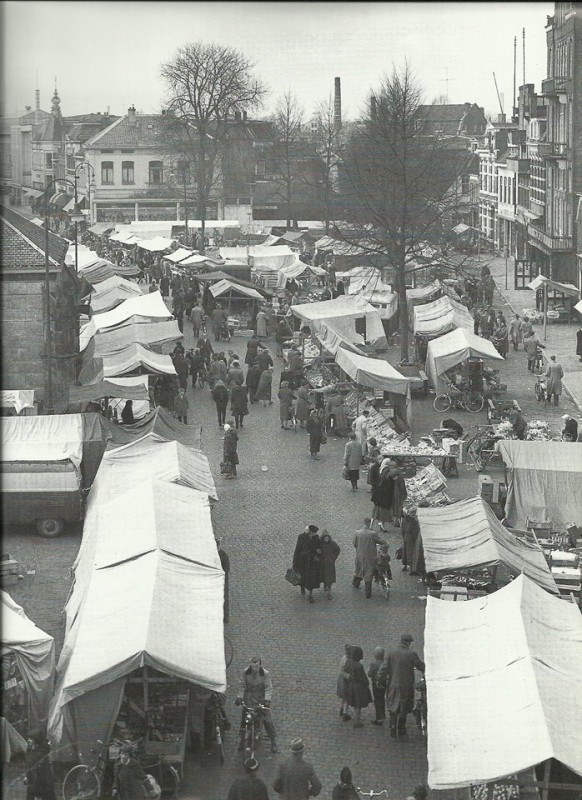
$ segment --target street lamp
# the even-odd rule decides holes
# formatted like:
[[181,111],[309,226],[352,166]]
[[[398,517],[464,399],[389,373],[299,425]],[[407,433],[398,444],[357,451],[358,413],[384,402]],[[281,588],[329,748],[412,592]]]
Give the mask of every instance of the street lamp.
[[[188,173],[189,167],[189,162],[185,159],[179,159],[175,165],[175,169],[179,171],[182,180],[184,191],[184,204],[185,226],[185,243],[188,247],[189,237],[189,227],[187,204],[187,187],[189,175]],[[170,174],[177,177],[176,171],[172,170]]]
[[74,209],[69,219],[74,223],[75,237],[74,241],[75,247],[75,270],[78,275],[78,223],[83,222],[85,218],[80,209],[78,201],[78,175],[77,170],[81,167],[86,167],[90,169],[95,177],[95,173],[93,167],[87,162],[80,162],[74,170]]

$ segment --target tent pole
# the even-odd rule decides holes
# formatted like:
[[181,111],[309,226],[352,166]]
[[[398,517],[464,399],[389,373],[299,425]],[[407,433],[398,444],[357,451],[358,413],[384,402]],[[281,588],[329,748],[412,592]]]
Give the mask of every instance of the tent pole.
[[544,771],[543,782],[542,795],[541,800],[548,800],[549,794],[550,771],[551,767],[551,759],[547,759],[544,764]]

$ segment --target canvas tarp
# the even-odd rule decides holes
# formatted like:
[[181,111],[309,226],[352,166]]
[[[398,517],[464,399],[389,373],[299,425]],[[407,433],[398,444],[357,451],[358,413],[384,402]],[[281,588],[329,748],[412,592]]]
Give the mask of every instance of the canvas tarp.
[[117,274],[113,268],[113,265],[109,262],[103,259],[97,259],[78,271],[79,277],[84,279],[91,285],[95,286],[102,282],[111,278]]
[[104,398],[120,398],[124,400],[130,399],[133,401],[143,401],[149,398],[147,387],[143,385],[144,378],[140,376],[137,379],[137,385],[124,384],[115,382],[103,381],[85,386],[69,386],[69,404],[80,403],[87,403],[93,401],[98,401]]
[[413,315],[413,323],[414,333],[426,336],[439,336],[457,328],[467,329],[472,332],[474,327],[474,320],[468,309],[460,303],[447,296],[443,296],[426,304],[414,306]]
[[378,311],[363,298],[357,296],[343,295],[335,299],[291,306],[292,313],[300,319],[308,323],[313,333],[322,342],[323,346],[335,355],[337,348],[344,341],[357,345],[364,345],[364,337],[356,331],[356,320],[365,320],[366,334],[365,340],[375,345],[386,344],[384,329]]
[[532,281],[526,287],[536,292],[546,284],[548,288],[560,293],[578,298],[580,295],[580,290],[575,285],[568,283],[563,283],[552,280],[540,274]]
[[504,360],[490,341],[476,335],[465,329],[458,329],[443,336],[429,341],[427,351],[426,370],[430,384],[439,392],[444,391],[447,385],[445,380],[441,377],[445,372],[472,357],[494,360]]
[[195,254],[193,250],[180,247],[172,253],[166,254],[163,258],[168,261],[172,263],[176,264],[191,256]]
[[157,353],[139,344],[132,344],[120,351],[99,357],[88,359],[79,374],[79,381],[84,385],[97,382],[104,379],[113,378],[141,369],[148,374],[168,374],[173,375],[177,374],[170,356]]
[[339,347],[335,355],[336,362],[354,381],[363,386],[380,389],[401,394],[408,394],[409,380],[401,374],[385,360],[370,358],[348,351],[343,347]]
[[[226,688],[222,615],[223,611],[224,574],[221,568],[187,561],[156,549],[140,557],[111,567],[92,571],[81,609],[66,638],[73,638],[74,647],[67,649],[68,658],[59,661],[60,676],[49,714],[49,739],[54,749],[75,742],[80,750],[85,743],[81,738],[78,722],[82,720],[84,710],[77,701],[93,692],[99,707],[108,709],[109,713],[101,722],[102,733],[106,733],[117,716],[122,685],[120,681],[136,669],[147,666],[213,691],[224,692]],[[103,647],[103,631],[107,633],[107,647]]]
[[309,278],[313,276],[319,276],[328,274],[323,268],[310,265],[303,262],[297,259],[295,263],[285,267],[283,267],[279,270],[278,287],[281,288],[285,288],[286,282],[289,280],[297,278]]
[[559,593],[541,547],[517,537],[501,524],[489,506],[479,497],[473,497],[442,507],[418,508],[418,518],[424,551],[427,571],[459,570],[503,564],[514,575],[525,574],[543,588],[554,594]]
[[126,245],[131,245],[135,244],[140,240],[140,236],[126,229],[126,230],[117,231],[109,236],[110,241]]
[[112,310],[94,315],[82,331],[80,337],[80,349],[83,350],[92,336],[98,331],[118,326],[134,317],[139,317],[145,320],[169,319],[173,317],[165,304],[160,292],[156,291],[151,293],[128,299]]
[[18,415],[24,408],[34,408],[34,401],[35,389],[29,390],[4,390],[0,391],[0,406],[5,407],[13,407]]
[[173,239],[162,236],[156,236],[149,239],[141,239],[136,242],[138,248],[146,250],[150,252],[161,252],[170,249],[173,245],[175,240]]
[[37,728],[42,720],[46,720],[54,682],[55,654],[54,639],[35,625],[26,615],[23,609],[5,591],[1,591],[0,596],[2,601],[0,638],[2,654],[6,652],[13,652],[27,691],[28,721],[30,730]]
[[61,414],[20,417],[4,417],[0,419],[0,425],[2,444],[2,461],[59,461],[69,459],[79,468],[82,459],[83,427],[83,414]]
[[249,255],[249,264],[256,269],[278,270],[284,267],[292,265],[297,261],[297,255],[286,245],[277,245],[269,247],[255,246],[250,248]]
[[207,256],[204,256],[197,253],[193,253],[182,261],[180,264],[181,267],[192,266],[200,266],[200,265],[208,262],[209,260]]
[[126,394],[133,389],[142,392],[145,390],[145,398],[137,399],[133,399],[132,409],[135,421],[141,420],[150,413],[151,407],[149,396],[149,378],[146,374],[137,376],[123,377],[116,377],[115,384],[122,387],[122,394],[109,397],[109,404],[113,409],[117,409],[118,416],[121,420],[121,413],[125,405],[126,400],[131,398],[126,397]]
[[[138,422],[131,425],[118,424],[101,417],[102,425],[105,431],[109,449],[134,442],[149,433],[157,434],[160,438],[169,441],[176,441],[185,446],[197,450],[201,449],[200,427],[192,425],[186,425],[176,419],[171,413],[162,406],[158,406]],[[137,378],[142,379],[148,376],[137,376]]]
[[243,247],[219,247],[219,256],[224,260],[231,259],[246,264],[249,262],[249,256],[251,248]]
[[112,231],[116,226],[112,223],[97,223],[88,228],[89,232],[95,235],[100,236]]
[[524,529],[528,518],[538,521],[551,520],[557,529],[563,529],[571,523],[582,525],[582,447],[573,447],[570,442],[502,440],[496,446],[507,468],[508,490],[505,513],[512,527]]
[[552,757],[582,776],[582,618],[576,605],[549,595],[526,577],[520,575],[512,583],[492,594],[466,602],[448,602],[428,596],[424,640],[428,708],[428,785],[435,790],[447,790],[494,781],[523,771]]
[[139,317],[135,317],[115,327],[97,332],[84,351],[84,356],[91,357],[100,357],[121,351],[131,344],[139,344],[150,347],[172,343],[184,337],[176,320],[160,320],[153,322],[145,322]]
[[262,300],[263,298],[261,294],[255,289],[241,285],[226,279],[223,279],[210,286],[210,291],[214,297],[231,294],[242,298],[246,298]]
[[89,301],[91,309],[94,314],[109,311],[125,300],[142,294],[140,287],[136,283],[116,275],[99,283],[91,295]]

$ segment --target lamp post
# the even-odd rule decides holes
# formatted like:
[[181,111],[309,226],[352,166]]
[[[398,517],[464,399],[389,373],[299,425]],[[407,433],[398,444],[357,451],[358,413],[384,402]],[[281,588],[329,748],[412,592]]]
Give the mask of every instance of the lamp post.
[[187,159],[179,159],[176,163],[176,168],[179,170],[183,185],[184,193],[184,207],[185,229],[185,243],[188,247],[189,239],[189,226],[187,204],[187,195],[188,171],[189,165]]
[[74,209],[73,213],[70,217],[74,223],[75,229],[75,270],[78,274],[78,223],[84,220],[84,216],[80,210],[78,200],[78,175],[77,171],[81,167],[90,169],[93,174],[93,180],[95,176],[94,168],[87,162],[80,162],[74,170]]

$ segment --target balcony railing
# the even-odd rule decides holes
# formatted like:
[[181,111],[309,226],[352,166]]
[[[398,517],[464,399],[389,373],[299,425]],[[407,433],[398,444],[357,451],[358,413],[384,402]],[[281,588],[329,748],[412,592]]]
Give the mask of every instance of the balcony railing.
[[556,252],[562,252],[572,250],[573,244],[573,240],[571,236],[555,236],[544,231],[534,226],[529,225],[527,230],[529,239],[543,246],[547,251]]
[[559,76],[554,76],[543,81],[542,82],[542,93],[547,95],[552,94],[567,93],[570,87],[571,79]]
[[540,142],[538,145],[538,151],[539,155],[548,158],[571,159],[571,149],[567,143],[559,142]]

